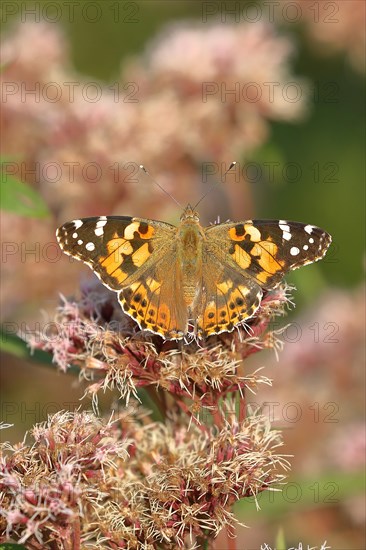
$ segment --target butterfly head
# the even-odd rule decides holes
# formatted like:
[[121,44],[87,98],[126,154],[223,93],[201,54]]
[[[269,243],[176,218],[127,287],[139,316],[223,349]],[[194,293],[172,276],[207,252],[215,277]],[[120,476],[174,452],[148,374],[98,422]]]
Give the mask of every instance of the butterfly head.
[[181,221],[190,220],[192,220],[196,222],[199,222],[199,217],[198,212],[193,209],[191,205],[188,204],[186,208],[184,210],[181,216]]

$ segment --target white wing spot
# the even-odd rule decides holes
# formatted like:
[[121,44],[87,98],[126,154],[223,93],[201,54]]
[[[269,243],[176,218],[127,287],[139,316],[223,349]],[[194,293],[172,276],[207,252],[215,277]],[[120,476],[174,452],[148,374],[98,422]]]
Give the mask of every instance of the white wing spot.
[[83,240],[79,239],[77,242],[78,245],[82,245],[83,244]]
[[305,232],[308,232],[306,233],[311,234],[313,230],[314,226],[310,225],[306,225],[304,228]]
[[300,253],[300,249],[297,247],[291,247],[290,252],[291,255],[294,256],[298,255]]
[[75,231],[72,235],[72,236],[75,240],[78,236],[78,233],[76,232]]
[[85,246],[85,248],[89,251],[94,251],[95,247],[94,243],[92,242],[88,242]]
[[103,228],[106,224],[107,223],[107,219],[106,216],[101,216],[98,220],[96,224],[96,228],[94,231],[95,235],[97,236],[101,236],[104,234],[104,230]]
[[313,238],[309,238],[309,243],[313,244],[314,243],[314,239]]
[[79,229],[83,224],[83,221],[79,219],[78,220],[74,220],[73,222],[74,226],[75,229]]
[[292,237],[290,227],[284,220],[279,220],[279,226],[282,231],[282,238],[287,241],[290,241]]
[[304,245],[303,248],[303,250],[306,250],[304,251],[308,250],[309,246],[308,248],[308,245]]
[[280,221],[279,226],[282,230],[286,232],[290,232],[290,228],[289,225],[288,225],[281,220]]

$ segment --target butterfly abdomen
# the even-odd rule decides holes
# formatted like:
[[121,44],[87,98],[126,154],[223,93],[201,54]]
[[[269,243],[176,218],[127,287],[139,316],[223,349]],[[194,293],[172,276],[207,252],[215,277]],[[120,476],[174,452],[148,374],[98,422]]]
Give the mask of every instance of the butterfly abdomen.
[[203,233],[202,229],[198,222],[192,219],[185,220],[177,234],[178,239],[177,248],[178,264],[181,277],[184,300],[187,306],[191,306],[198,292],[198,286],[202,273],[202,259]]

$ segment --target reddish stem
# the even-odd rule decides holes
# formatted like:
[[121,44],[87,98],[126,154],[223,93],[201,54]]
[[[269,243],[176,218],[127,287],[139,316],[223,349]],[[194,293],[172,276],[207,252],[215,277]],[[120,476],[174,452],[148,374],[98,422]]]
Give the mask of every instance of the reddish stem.
[[225,528],[226,532],[227,546],[227,550],[236,550],[237,546],[236,547],[236,542],[237,538],[232,538],[234,537],[229,535],[234,535],[233,529],[235,529],[235,528],[231,526],[230,529],[230,534],[227,527]]
[[75,550],[80,550],[81,546],[80,545],[80,537],[81,533],[80,528],[80,518],[76,517],[74,522],[73,525],[74,529],[72,535],[72,549]]

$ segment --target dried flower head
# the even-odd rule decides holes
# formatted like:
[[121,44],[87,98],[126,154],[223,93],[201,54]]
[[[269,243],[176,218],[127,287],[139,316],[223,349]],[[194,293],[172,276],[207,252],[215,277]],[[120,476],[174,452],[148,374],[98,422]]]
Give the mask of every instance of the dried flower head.
[[252,497],[281,483],[289,466],[285,456],[277,454],[276,449],[282,444],[279,434],[271,430],[265,418],[252,412],[243,422],[237,422],[234,401],[226,398],[222,409],[226,417],[221,429],[192,426],[188,428],[186,418],[179,413],[172,413],[165,425],[151,421],[147,415],[133,409],[124,412],[113,422],[102,422],[89,413],[58,413],[33,429],[34,445],[24,443],[14,448],[5,445],[1,469],[1,541],[9,539],[27,543],[29,549],[48,546],[54,548],[91,548],[198,548],[197,542],[212,538],[224,527],[230,531],[237,521],[229,507],[240,498]]
[[174,341],[165,341],[161,337],[139,329],[136,323],[122,311],[115,294],[107,290],[98,283],[94,285],[84,286],[82,299],[78,302],[63,298],[54,320],[47,323],[45,331],[24,335],[31,347],[51,352],[56,365],[65,372],[71,365],[80,367],[82,375],[89,383],[88,392],[95,397],[100,389],[117,388],[121,398],[129,399],[131,395],[137,397],[137,388],[153,386],[174,395],[176,399],[189,399],[192,414],[198,418],[202,409],[215,407],[222,397],[238,391],[244,395],[246,389],[254,392],[260,383],[270,383],[269,379],[257,373],[244,374],[242,364],[244,359],[264,348],[278,350],[281,346],[278,332],[269,328],[274,315],[283,315],[285,306],[289,301],[286,287],[282,286],[266,294],[256,315],[244,324],[237,327],[233,333],[223,333],[203,341],[193,341],[184,344]]
[[7,444],[2,445],[1,472],[0,486],[1,490],[1,541],[12,539],[24,544],[27,540],[27,548],[43,548],[48,544],[50,548],[79,548],[79,541],[83,527],[81,521],[91,502],[102,497],[102,489],[105,469],[113,467],[119,459],[125,460],[127,456],[127,442],[111,437],[113,425],[109,422],[104,423],[91,414],[85,413],[58,412],[43,424],[34,427],[33,432],[34,443],[30,446],[24,442],[14,447]]
[[[32,549],[52,537],[57,549],[67,541],[75,546],[77,537],[87,548],[201,548],[205,541],[211,541],[224,527],[229,537],[234,537],[237,520],[231,510],[233,503],[242,498],[255,497],[262,491],[273,490],[284,481],[284,472],[289,466],[285,456],[276,454],[276,448],[282,444],[279,432],[271,430],[268,420],[257,411],[251,411],[246,404],[246,391],[254,393],[260,384],[270,385],[271,381],[257,371],[248,375],[246,371],[246,358],[264,348],[276,349],[278,338],[269,326],[274,315],[282,315],[289,300],[287,288],[283,286],[266,294],[255,316],[231,333],[223,333],[202,341],[180,342],[163,340],[160,336],[143,331],[122,311],[117,298],[98,283],[83,286],[81,301],[63,299],[53,323],[47,323],[48,331],[26,335],[32,346],[52,353],[54,362],[63,370],[76,365],[87,381],[87,393],[92,395],[95,406],[99,390],[117,388],[120,397],[127,401],[127,408],[118,406],[115,423],[101,421],[86,413],[60,413],[32,431],[37,442],[30,448],[24,444],[19,449],[23,465],[18,477],[14,477],[12,467],[17,455],[14,448],[4,463],[5,478],[18,483],[9,498],[9,487],[5,484],[4,515],[4,534],[28,543]],[[145,388],[156,403],[165,423],[155,422],[151,415],[136,406],[139,388]],[[66,468],[68,486],[72,487],[73,500],[59,503],[52,484],[63,487],[60,478]],[[36,507],[28,517],[26,504],[14,505],[26,484],[25,493],[31,491]],[[55,494],[57,515],[49,513],[50,496]],[[35,487],[40,476],[48,481],[40,493]],[[24,471],[35,473],[24,479]]]

